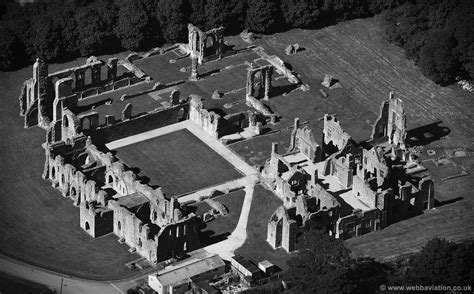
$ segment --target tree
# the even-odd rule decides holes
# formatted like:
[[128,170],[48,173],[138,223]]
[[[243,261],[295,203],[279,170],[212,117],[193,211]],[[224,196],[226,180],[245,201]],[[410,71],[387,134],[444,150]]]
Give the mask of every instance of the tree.
[[99,1],[87,6],[79,8],[74,18],[76,24],[78,49],[81,56],[86,56],[94,54],[100,54],[118,47],[118,40],[113,31],[116,20],[116,6],[107,1]]
[[146,10],[147,6],[142,1],[132,0],[120,0],[117,2],[118,10],[118,15],[117,24],[114,30],[124,49],[131,50],[139,49],[152,45],[156,39],[155,35],[158,28],[152,25],[153,21],[149,11]]
[[356,287],[349,277],[351,270],[354,265],[349,256],[349,252],[344,246],[341,240],[332,238],[323,230],[319,228],[312,228],[303,233],[301,240],[298,244],[299,250],[296,256],[287,261],[289,268],[286,273],[284,278],[291,286],[291,291],[295,293],[351,293]]
[[187,0],[189,2],[185,4],[189,7],[190,12],[189,19],[191,23],[203,29],[205,29],[206,23],[206,0]]
[[463,0],[458,7],[453,10],[446,23],[446,30],[452,32],[457,44],[455,51],[461,64],[461,75],[474,80],[474,19],[472,16],[474,9],[474,2],[469,0]]
[[320,12],[316,1],[312,0],[281,0],[281,10],[283,14],[286,23],[292,27],[305,28],[311,27],[315,25]]
[[246,15],[246,25],[249,30],[257,32],[262,32],[269,33],[275,31],[280,24],[279,20],[280,16],[280,12],[275,2],[270,0],[253,0],[248,2],[247,14]]
[[44,15],[43,17],[37,17],[35,21],[35,33],[33,38],[34,50],[34,56],[39,56],[43,57],[47,61],[51,61],[56,59],[62,56],[63,52],[61,36],[62,27],[60,27],[55,19],[48,15]]
[[163,36],[166,41],[173,43],[180,41],[185,41],[187,34],[187,21],[184,11],[185,4],[183,0],[160,0],[157,10],[157,16],[162,28]]
[[10,70],[24,64],[25,58],[26,60],[24,50],[21,43],[15,35],[7,28],[0,27],[0,70]]
[[432,33],[428,43],[424,45],[421,50],[419,63],[422,73],[435,82],[444,85],[454,82],[455,78],[460,73],[460,64],[454,53],[454,49],[456,45],[454,37],[444,30],[434,33]]
[[469,242],[458,244],[435,238],[427,243],[419,254],[415,255],[409,262],[406,274],[402,279],[409,283],[425,285],[471,285],[474,281],[474,272],[471,270],[474,263],[474,243]]

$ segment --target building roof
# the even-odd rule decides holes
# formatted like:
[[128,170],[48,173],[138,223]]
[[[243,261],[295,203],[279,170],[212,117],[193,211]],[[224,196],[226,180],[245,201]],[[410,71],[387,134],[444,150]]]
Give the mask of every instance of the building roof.
[[195,276],[213,269],[224,267],[225,265],[224,261],[217,255],[213,255],[202,259],[198,259],[193,262],[189,263],[185,262],[182,267],[176,266],[171,269],[165,269],[157,273],[156,276],[159,282],[164,286],[169,285],[177,284],[184,281],[189,280]]
[[248,260],[241,256],[237,255],[231,258],[234,260],[253,275],[258,273],[262,271],[255,265]]
[[272,263],[267,260],[263,260],[265,261],[260,261],[258,264],[261,269],[262,267],[266,269],[267,268],[274,266]]

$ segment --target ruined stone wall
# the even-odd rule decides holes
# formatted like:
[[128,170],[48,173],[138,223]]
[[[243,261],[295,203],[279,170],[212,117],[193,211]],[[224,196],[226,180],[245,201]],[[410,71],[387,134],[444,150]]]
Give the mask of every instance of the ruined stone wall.
[[319,208],[322,210],[325,210],[337,207],[340,207],[340,204],[336,198],[327,191],[318,183],[314,184],[313,184],[310,191],[310,195],[318,199]]
[[89,203],[96,202],[105,207],[107,206],[108,197],[106,192],[100,189],[96,182],[96,181],[88,179],[82,171],[78,171],[76,167],[66,162],[64,157],[61,155],[66,150],[70,152],[75,152],[80,155],[84,150],[84,141],[80,138],[76,138],[73,145],[67,145],[61,142],[61,143],[46,147],[46,156],[45,169],[43,175],[44,179],[49,179],[52,183],[53,187],[56,187],[64,196],[71,197],[75,205],[79,205],[85,202]]
[[[353,179],[352,191],[354,196],[371,208],[375,208],[377,207],[382,210],[385,209],[385,204],[383,203],[383,199],[377,202],[377,191],[372,189],[369,184],[365,179],[364,181],[363,175],[358,175],[362,173],[360,169],[358,173]],[[378,206],[382,204],[382,207]]]
[[251,96],[246,95],[246,102],[248,106],[252,107],[259,113],[269,118],[271,122],[276,122],[277,118],[276,114],[271,112],[269,108],[259,100]]
[[374,140],[381,138],[387,137],[389,143],[399,146],[403,149],[405,149],[406,127],[406,115],[404,111],[404,107],[403,102],[399,99],[395,98],[393,92],[390,92],[390,96],[388,100],[382,103],[379,116],[376,121],[372,132],[371,139]]
[[94,142],[101,143],[106,143],[137,134],[176,123],[187,117],[189,106],[187,102],[170,107],[149,112],[146,114],[123,121],[117,121],[113,116],[109,116],[105,119],[109,122],[94,130],[86,131],[84,132],[93,138]]
[[326,159],[326,168],[325,175],[331,175],[337,178],[338,180],[344,187],[349,188],[352,186],[353,179],[353,175],[354,161],[352,154],[341,155],[342,151],[333,155]]
[[288,252],[293,252],[296,248],[296,242],[297,224],[295,220],[291,220],[286,210],[283,206],[280,206],[272,215],[268,223],[267,228],[267,242],[275,249],[280,248],[280,247],[284,249]]
[[81,131],[81,122],[76,115],[69,110],[65,109],[67,110],[63,110],[62,120],[62,134],[61,136],[62,140],[67,142],[72,140],[76,136],[80,135]]
[[336,232],[336,238],[347,239],[353,237],[359,236],[369,232],[376,231],[384,228],[384,218],[383,214],[380,210],[376,209],[365,211],[359,211],[347,216],[341,218],[337,221]]
[[375,177],[377,180],[377,186],[382,186],[389,173],[389,169],[384,158],[383,150],[380,150],[375,147],[368,150],[364,148],[362,150],[362,155],[363,175],[365,179]]
[[315,140],[311,130],[306,126],[302,128],[299,127],[299,119],[295,117],[294,127],[290,139],[290,143],[289,152],[298,151],[307,157],[313,163],[321,161],[322,157],[322,151],[320,147]]
[[158,240],[157,235],[159,228],[152,230],[149,225],[145,224],[132,212],[125,207],[117,207],[113,205],[113,233],[119,237],[121,241],[125,243],[130,247],[135,249],[138,253],[152,262],[157,262]]
[[[224,31],[225,29],[224,27],[214,28],[205,32],[204,32],[197,27],[191,24],[188,24],[188,42],[187,46],[183,46],[185,50],[192,56],[197,57],[199,65],[201,64],[209,59],[209,57],[216,55],[220,58],[223,52]],[[208,37],[212,39],[212,46],[210,47],[207,46],[207,41]]]
[[92,204],[85,205],[85,202],[80,204],[80,227],[90,235],[94,238],[96,238],[113,232],[113,210],[106,210],[102,209],[97,212]]
[[195,95],[190,96],[191,99],[190,104],[189,119],[195,123],[207,133],[211,136],[217,139],[221,136],[220,131],[222,123],[222,118],[217,114],[213,112],[210,112],[203,108],[202,102],[199,96]]
[[159,243],[160,247],[158,253],[158,260],[164,260],[174,256],[177,254],[182,252],[196,250],[199,246],[199,240],[196,219],[193,215],[193,217],[189,217],[163,227],[158,236]]
[[339,121],[338,121],[337,117],[330,115],[325,114],[324,119],[324,126],[323,131],[324,137],[323,144],[328,144],[332,143],[339,151],[344,149],[348,143],[352,140],[350,135],[345,132],[342,128]]

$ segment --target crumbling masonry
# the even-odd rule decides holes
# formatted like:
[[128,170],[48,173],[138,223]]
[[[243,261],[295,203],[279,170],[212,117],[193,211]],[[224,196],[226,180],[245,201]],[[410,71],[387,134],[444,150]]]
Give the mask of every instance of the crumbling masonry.
[[402,101],[390,93],[389,99],[382,104],[381,113],[374,126],[373,134],[370,140],[358,144],[342,128],[337,118],[331,115],[324,115],[323,141],[321,145],[316,143],[311,131],[306,127],[301,128],[296,118],[288,153],[280,155],[276,143],[273,144],[271,155],[261,172],[263,182],[283,200],[283,206],[277,209],[268,222],[267,240],[273,248],[281,247],[288,251],[295,250],[296,234],[299,226],[303,226],[309,220],[317,222],[337,238],[349,238],[382,229],[392,223],[415,215],[426,209],[434,209],[434,193],[433,182],[423,167],[406,148],[404,141],[406,134],[406,121]]

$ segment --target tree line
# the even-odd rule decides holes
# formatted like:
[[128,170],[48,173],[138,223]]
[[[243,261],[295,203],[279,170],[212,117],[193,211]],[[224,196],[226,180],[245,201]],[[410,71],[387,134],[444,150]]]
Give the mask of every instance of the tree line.
[[408,57],[414,60],[425,76],[442,85],[453,83],[457,77],[474,80],[474,1],[470,0],[413,0],[383,14],[386,21],[386,39],[404,48]]
[[[420,252],[394,262],[382,263],[369,258],[351,259],[350,252],[345,246],[343,241],[330,236],[322,229],[314,225],[309,225],[297,241],[298,253],[287,261],[289,268],[284,275],[284,280],[290,288],[284,293],[383,293],[383,291],[390,290],[388,286],[420,285],[425,286],[439,285],[452,286],[469,286],[474,284],[474,242],[468,241],[461,243],[456,243],[436,238],[427,242]],[[405,291],[399,291],[399,293],[412,293],[409,290]]]
[[63,0],[44,3],[36,3],[20,6],[13,0],[0,4],[0,70],[12,70],[32,63],[35,57],[40,56],[51,62],[59,62],[73,59],[80,56],[111,54],[124,50],[145,50],[167,43],[182,42],[186,40],[188,21],[205,30],[225,25],[227,34],[236,34],[245,29],[260,33],[270,33],[295,28],[316,28],[353,18],[370,16],[400,5],[407,0],[365,0],[357,1],[335,0]]

